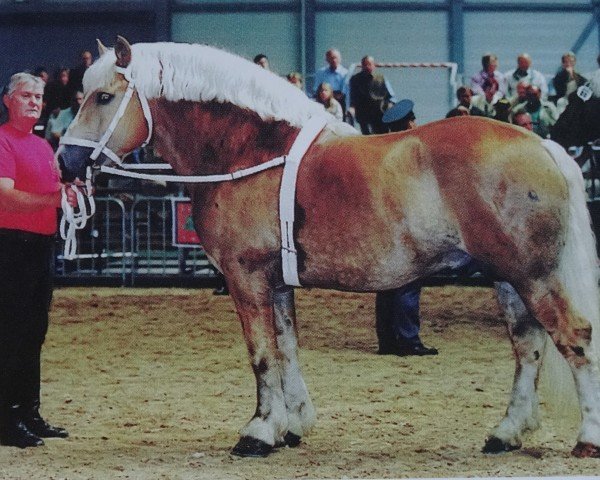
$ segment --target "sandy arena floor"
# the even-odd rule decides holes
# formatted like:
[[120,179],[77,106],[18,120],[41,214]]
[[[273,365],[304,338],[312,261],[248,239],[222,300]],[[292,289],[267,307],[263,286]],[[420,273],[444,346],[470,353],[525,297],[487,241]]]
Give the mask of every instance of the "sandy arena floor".
[[374,295],[302,289],[296,293],[303,371],[318,413],[317,425],[297,449],[281,449],[266,459],[239,459],[228,454],[238,438],[238,432],[255,410],[255,385],[231,298],[213,296],[211,290],[62,288],[56,291],[52,314],[52,323],[44,352],[43,379],[43,415],[72,432],[69,440],[50,440],[45,447],[34,449],[0,448],[0,479],[210,479],[379,478],[477,476],[541,476],[594,475],[600,472],[600,460],[571,458],[578,425],[557,420],[563,416],[544,409],[544,422],[519,451],[497,456],[479,453],[487,432],[498,422],[505,410],[514,368],[510,346],[498,314],[493,291],[485,288],[441,287],[425,289],[423,297],[423,340],[441,350],[438,357],[408,358],[375,355]]

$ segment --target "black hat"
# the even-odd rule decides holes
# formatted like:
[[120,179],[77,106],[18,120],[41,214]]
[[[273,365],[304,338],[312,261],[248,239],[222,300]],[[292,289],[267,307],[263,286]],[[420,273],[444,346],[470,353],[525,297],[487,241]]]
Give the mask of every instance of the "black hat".
[[387,110],[384,114],[382,120],[385,123],[391,123],[401,121],[406,119],[411,113],[414,120],[414,115],[412,112],[414,106],[414,102],[408,99],[403,99]]

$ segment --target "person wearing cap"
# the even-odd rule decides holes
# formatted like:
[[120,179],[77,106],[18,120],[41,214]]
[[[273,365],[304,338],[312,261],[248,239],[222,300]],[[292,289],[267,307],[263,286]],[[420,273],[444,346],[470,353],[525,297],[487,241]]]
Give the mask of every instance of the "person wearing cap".
[[[413,356],[438,355],[438,349],[424,346],[419,336],[420,327],[419,306],[422,285],[420,280],[396,289],[376,293],[376,331],[379,345],[378,354],[383,355],[394,354],[400,356]],[[405,99],[398,102],[384,113],[382,121],[392,133],[416,128],[416,117],[413,111],[414,105],[413,101]]]
[[396,132],[403,131],[415,128],[417,126],[416,121],[416,117],[413,111],[414,103],[408,99],[403,99],[386,111],[382,118],[383,122],[391,132]]

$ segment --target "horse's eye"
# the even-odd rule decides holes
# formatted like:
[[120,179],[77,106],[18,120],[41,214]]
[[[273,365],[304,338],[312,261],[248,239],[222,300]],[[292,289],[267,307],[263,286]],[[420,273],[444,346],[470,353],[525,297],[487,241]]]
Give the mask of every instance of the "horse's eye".
[[105,92],[101,92],[97,94],[97,103],[102,105],[106,105],[107,104],[111,101],[114,96],[114,95]]

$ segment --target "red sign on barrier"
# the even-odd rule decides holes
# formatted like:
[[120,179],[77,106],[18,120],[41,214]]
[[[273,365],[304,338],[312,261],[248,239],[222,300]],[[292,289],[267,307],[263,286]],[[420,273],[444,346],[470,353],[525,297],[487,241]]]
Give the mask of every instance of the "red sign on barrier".
[[189,198],[181,197],[181,198],[172,198],[173,222],[173,229],[172,242],[173,246],[186,247],[200,247],[200,240],[194,228],[191,212],[191,202]]

